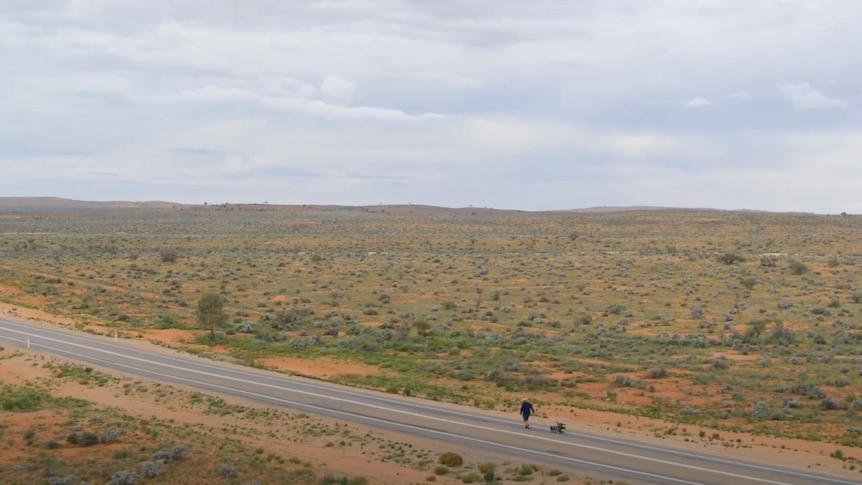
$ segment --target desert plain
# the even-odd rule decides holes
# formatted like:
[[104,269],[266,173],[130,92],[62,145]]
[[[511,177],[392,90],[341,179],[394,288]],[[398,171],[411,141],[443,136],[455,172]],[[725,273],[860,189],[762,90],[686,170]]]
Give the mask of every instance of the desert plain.
[[[5,318],[99,334],[227,362],[485,410],[516,420],[521,397],[529,396],[544,420],[565,420],[573,432],[583,429],[651,442],[767,456],[777,462],[804,462],[862,472],[862,316],[860,218],[854,215],[645,208],[542,212],[415,206],[281,206],[262,204],[85,203],[55,199],[0,199],[0,311]],[[548,470],[525,462],[492,462],[462,450],[245,401],[109,372],[9,345],[0,352],[0,482],[5,483],[262,483],[603,483],[576,470]],[[195,313],[201,295],[214,292],[222,297],[226,319],[213,329],[200,324]]]

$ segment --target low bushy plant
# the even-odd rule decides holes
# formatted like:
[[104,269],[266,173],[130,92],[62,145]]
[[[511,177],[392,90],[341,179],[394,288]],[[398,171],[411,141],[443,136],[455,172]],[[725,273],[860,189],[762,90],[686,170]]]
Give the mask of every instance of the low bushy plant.
[[458,467],[463,465],[463,458],[459,454],[452,452],[444,452],[438,459],[438,463],[445,466],[450,467]]

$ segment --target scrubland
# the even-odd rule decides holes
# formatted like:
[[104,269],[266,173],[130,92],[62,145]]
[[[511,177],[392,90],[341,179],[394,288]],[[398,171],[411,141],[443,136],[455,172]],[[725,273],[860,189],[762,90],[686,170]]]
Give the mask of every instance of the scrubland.
[[[513,413],[524,395],[540,408],[564,419],[577,419],[578,412],[603,411],[619,414],[621,423],[631,418],[652,418],[667,423],[654,429],[656,436],[691,433],[690,438],[738,448],[740,441],[724,437],[740,433],[834,444],[837,451],[862,445],[862,294],[859,290],[862,225],[858,216],[686,210],[651,210],[531,213],[473,208],[449,209],[414,206],[343,207],[243,205],[221,206],[0,208],[0,302],[22,309],[40,309],[84,331],[151,340],[183,351],[243,364],[295,372],[361,387]],[[196,299],[209,290],[222,294],[229,319],[213,339],[195,320]],[[329,362],[331,371],[324,377],[283,362]],[[858,465],[853,454],[841,451],[832,456],[854,470]]]

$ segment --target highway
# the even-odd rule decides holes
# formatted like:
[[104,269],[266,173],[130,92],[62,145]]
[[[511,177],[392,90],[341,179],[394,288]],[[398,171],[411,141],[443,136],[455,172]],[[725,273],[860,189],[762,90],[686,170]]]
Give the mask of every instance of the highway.
[[441,442],[444,449],[467,450],[562,470],[573,476],[588,476],[632,484],[743,485],[858,485],[860,472],[835,470],[836,476],[819,475],[802,468],[795,470],[736,460],[723,455],[658,446],[620,438],[582,432],[553,433],[538,424],[526,431],[515,416],[511,418],[474,409],[347,387],[255,369],[220,363],[147,345],[55,327],[23,323],[0,319],[0,343],[51,354],[140,377],[241,397],[269,405],[410,435]]

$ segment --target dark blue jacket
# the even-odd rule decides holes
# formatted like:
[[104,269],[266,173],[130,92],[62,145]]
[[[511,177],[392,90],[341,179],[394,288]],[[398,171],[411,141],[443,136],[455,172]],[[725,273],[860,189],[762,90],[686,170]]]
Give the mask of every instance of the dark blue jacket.
[[529,417],[531,414],[535,413],[534,409],[531,403],[527,401],[524,401],[521,406],[520,414],[525,418]]

